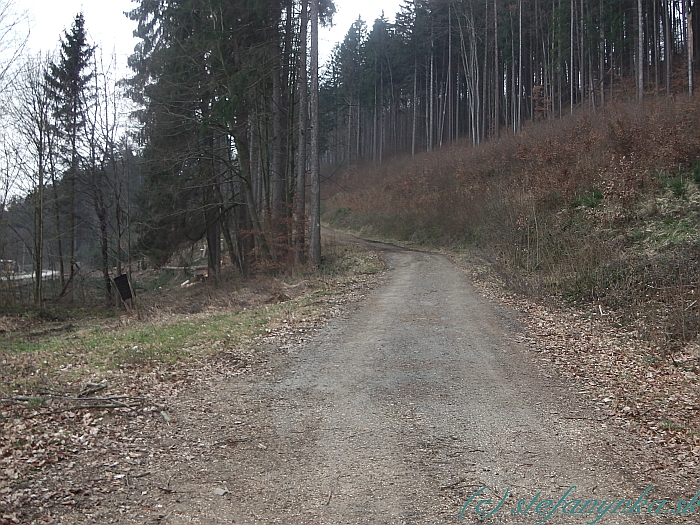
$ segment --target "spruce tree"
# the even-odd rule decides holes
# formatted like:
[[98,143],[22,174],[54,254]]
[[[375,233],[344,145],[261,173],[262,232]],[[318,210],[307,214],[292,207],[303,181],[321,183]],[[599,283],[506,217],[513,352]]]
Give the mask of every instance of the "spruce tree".
[[[76,185],[80,164],[80,138],[85,126],[85,111],[89,98],[90,84],[94,74],[89,67],[96,48],[88,44],[83,13],[76,14],[70,31],[66,31],[61,39],[58,60],[50,64],[46,79],[50,97],[54,105],[54,115],[58,123],[58,133],[61,139],[63,163],[66,169],[64,176],[69,192],[69,201],[70,283],[76,271],[75,261],[76,235]],[[63,254],[59,254],[62,268]]]

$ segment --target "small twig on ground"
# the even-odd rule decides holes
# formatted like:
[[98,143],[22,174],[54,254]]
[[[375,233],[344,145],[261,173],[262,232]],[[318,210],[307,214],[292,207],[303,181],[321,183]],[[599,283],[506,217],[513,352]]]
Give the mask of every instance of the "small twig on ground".
[[468,479],[464,477],[463,477],[450,484],[446,485],[440,487],[440,490],[445,490],[456,487]]

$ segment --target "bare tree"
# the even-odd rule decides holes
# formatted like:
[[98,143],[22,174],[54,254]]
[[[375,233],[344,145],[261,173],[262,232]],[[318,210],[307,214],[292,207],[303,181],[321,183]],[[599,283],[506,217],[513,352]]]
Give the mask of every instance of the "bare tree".
[[21,56],[26,46],[29,35],[28,22],[26,13],[17,13],[15,9],[15,2],[12,0],[0,0],[0,91],[4,93],[16,74],[14,67]]
[[26,60],[13,94],[13,104],[11,112],[19,138],[18,151],[23,159],[24,173],[28,191],[33,205],[33,243],[31,250],[34,263],[34,302],[41,307],[43,303],[44,216],[44,197],[47,173],[50,165],[50,139],[53,128],[51,120],[52,106],[45,80],[45,75],[50,62],[40,55]]
[[[119,197],[118,167],[116,158],[117,136],[119,130],[118,107],[119,92],[113,73],[116,60],[113,56],[111,66],[106,67],[102,58],[98,64],[96,59],[94,65],[92,106],[87,114],[87,141],[89,152],[85,167],[86,176],[85,181],[91,198],[99,232],[100,244],[100,256],[106,305],[110,306],[114,300],[112,293],[112,285],[110,273],[110,207],[117,206],[115,202],[110,202],[110,197],[114,196],[116,201]],[[119,232],[116,233],[117,259],[119,256]]]

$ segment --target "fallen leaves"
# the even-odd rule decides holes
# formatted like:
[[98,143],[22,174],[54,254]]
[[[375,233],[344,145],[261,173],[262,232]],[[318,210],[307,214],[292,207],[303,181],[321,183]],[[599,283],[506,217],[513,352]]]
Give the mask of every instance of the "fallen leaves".
[[606,421],[612,421],[641,436],[663,453],[666,458],[665,468],[674,468],[678,476],[696,475],[700,470],[700,392],[699,374],[700,356],[697,345],[691,344],[663,360],[658,348],[642,338],[634,328],[622,328],[610,314],[595,306],[587,310],[576,309],[552,302],[546,305],[505,291],[482,271],[473,275],[476,283],[484,295],[506,304],[519,312],[524,334],[519,341],[537,357],[546,374],[552,369],[562,376],[576,383],[575,392],[588,398]]
[[[353,303],[361,300],[377,281],[377,276],[348,272],[332,276],[322,274],[315,285],[305,284],[294,290],[302,299],[292,304],[262,305],[267,318],[266,331],[254,325],[238,339],[208,335],[209,313],[196,314],[199,338],[187,343],[190,357],[174,362],[130,361],[103,372],[107,379],[84,381],[95,374],[84,356],[74,355],[60,368],[58,376],[49,377],[43,369],[40,375],[29,354],[6,355],[4,372],[22,380],[30,375],[33,379],[25,389],[2,394],[6,401],[0,408],[0,513],[3,517],[0,525],[20,523],[78,523],[72,518],[90,516],[93,522],[102,523],[127,516],[142,523],[162,507],[161,496],[180,493],[165,479],[159,479],[156,465],[172,470],[198,456],[215,459],[227,447],[239,453],[266,453],[267,445],[252,441],[247,434],[255,422],[252,414],[241,413],[230,436],[214,442],[199,426],[186,429],[199,446],[189,447],[172,438],[191,414],[218,423],[218,416],[211,405],[182,406],[180,394],[188,389],[224,378],[233,380],[242,375],[252,375],[264,371],[268,356],[292,350],[302,344],[329,319],[341,315]],[[369,260],[373,269],[382,264],[376,255],[356,255]],[[214,495],[225,496],[231,493],[227,488],[213,487]],[[51,381],[62,386],[62,390],[43,387]],[[80,383],[71,384],[71,373],[83,378]],[[277,300],[286,301],[289,296],[276,295]],[[169,322],[165,317],[150,322]],[[231,309],[230,297],[225,307]]]

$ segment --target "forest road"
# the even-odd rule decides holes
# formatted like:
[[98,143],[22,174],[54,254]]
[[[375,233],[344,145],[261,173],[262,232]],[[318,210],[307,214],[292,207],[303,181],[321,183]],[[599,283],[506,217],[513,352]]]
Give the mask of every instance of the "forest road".
[[[188,458],[159,476],[175,491],[164,495],[162,523],[405,524],[472,523],[505,500],[502,506],[487,519],[491,523],[537,523],[545,517],[546,504],[536,513],[537,503],[551,499],[556,503],[573,486],[565,500],[636,500],[650,484],[640,474],[645,454],[644,444],[603,420],[572,389],[516,341],[518,327],[515,315],[484,298],[474,289],[467,275],[444,256],[363,241],[334,233],[341,242],[363,243],[385,253],[390,267],[382,285],[354,307],[329,322],[306,343],[268,361],[264,370],[227,382],[206,383],[188,394],[210,408],[208,415],[190,411],[177,414],[178,425],[165,439],[173,452]],[[597,513],[566,516],[559,507],[547,523],[591,523]],[[627,516],[608,512],[597,523],[646,523],[646,514]],[[513,513],[521,499],[529,503],[539,494],[527,515]],[[487,487],[463,510],[466,501],[482,487]],[[681,523],[686,519],[676,515],[668,520]]]

